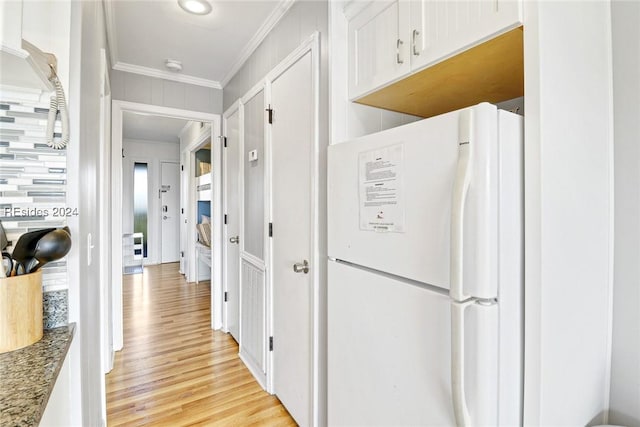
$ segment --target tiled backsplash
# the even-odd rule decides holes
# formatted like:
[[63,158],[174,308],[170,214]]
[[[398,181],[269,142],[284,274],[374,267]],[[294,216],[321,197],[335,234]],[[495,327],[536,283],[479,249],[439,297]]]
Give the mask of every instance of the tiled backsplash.
[[[49,227],[60,227],[66,225],[68,214],[73,215],[74,211],[66,208],[66,187],[67,155],[66,150],[55,150],[47,146],[46,139],[48,104],[40,101],[38,96],[28,91],[22,92],[0,90],[0,218],[10,240],[14,245],[20,235],[28,231]],[[66,259],[58,261],[50,263],[43,268],[43,291],[60,291],[68,289]],[[60,132],[60,123],[56,123],[56,132]]]

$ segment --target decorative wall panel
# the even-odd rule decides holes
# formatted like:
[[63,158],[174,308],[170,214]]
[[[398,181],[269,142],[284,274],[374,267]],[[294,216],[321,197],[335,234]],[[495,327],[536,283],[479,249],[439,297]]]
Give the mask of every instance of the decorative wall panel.
[[[67,170],[66,149],[56,150],[49,147],[46,143],[48,104],[40,102],[32,93],[6,92],[0,90],[0,217],[10,243],[7,251],[11,252],[19,236],[25,232],[50,227],[60,227],[65,225],[69,216],[78,215],[77,210],[66,207]],[[64,258],[59,261],[50,263],[43,268],[43,286],[45,291],[56,291],[67,289],[67,277],[66,262]],[[60,136],[61,127],[59,121],[55,126],[56,137]]]
[[260,374],[265,374],[265,343],[266,339],[265,330],[265,272],[245,260],[242,260],[241,275],[241,308],[242,312],[241,329],[241,354],[258,369]]

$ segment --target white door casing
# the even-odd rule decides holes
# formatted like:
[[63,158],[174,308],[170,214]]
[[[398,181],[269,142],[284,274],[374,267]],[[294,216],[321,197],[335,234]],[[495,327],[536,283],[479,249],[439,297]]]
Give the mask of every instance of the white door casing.
[[209,143],[211,147],[211,249],[212,253],[210,270],[211,284],[211,328],[217,330],[223,328],[222,244],[222,154],[219,116],[215,115],[216,120],[210,121],[210,127],[206,127],[182,150],[187,160],[184,165],[184,173],[188,182],[187,187],[186,227],[187,233],[186,246],[187,246],[185,266],[187,280],[191,282],[195,281],[197,263],[195,246],[197,238],[196,226],[197,220],[197,205],[198,195],[196,190],[195,163],[195,152]]
[[160,189],[161,201],[160,213],[161,233],[161,263],[177,262],[180,258],[179,231],[180,231],[179,224],[180,172],[178,163],[168,162],[161,162],[161,185]]
[[[100,234],[99,241],[101,257],[100,261],[101,281],[100,285],[102,298],[101,315],[103,355],[102,366],[104,373],[111,371],[113,364],[114,352],[113,354],[112,317],[111,272],[109,268],[111,257],[109,246],[110,229],[111,225],[107,215],[101,215],[100,220]],[[109,125],[111,121],[111,94],[108,70],[108,64],[105,50],[101,48],[101,71],[102,75],[101,100],[101,119],[100,128],[101,132],[100,173],[100,180],[101,196],[99,200],[101,212],[109,212],[111,203],[111,161],[110,150],[111,130]]]
[[[123,146],[122,142],[123,115],[125,111],[136,112],[183,119],[209,122],[217,134],[220,127],[220,116],[215,114],[123,101],[113,100],[112,107],[111,186],[111,247],[112,263],[111,270],[112,274],[113,318],[113,347],[116,352],[123,348],[122,280],[122,236],[123,232],[122,215],[123,198],[122,193],[123,172],[122,151]],[[212,308],[211,313],[213,329],[219,328],[221,324],[222,301],[221,280],[221,250],[212,254],[212,260],[214,275],[212,279]],[[221,247],[221,232],[212,230],[212,244]],[[217,195],[221,193],[220,177],[214,177],[213,188]],[[220,172],[220,163],[211,166],[215,174]],[[212,162],[219,161],[218,157],[212,155]]]
[[[270,138],[271,162],[271,221],[273,225],[273,235],[271,239],[271,274],[273,355],[272,389],[299,425],[318,425],[318,370],[317,358],[320,347],[316,345],[318,334],[316,321],[318,296],[320,261],[318,246],[319,232],[317,211],[320,207],[318,184],[319,180],[318,156],[319,146],[317,79],[319,68],[317,52],[318,40],[315,34],[269,75],[267,84],[273,115]],[[299,272],[293,272],[295,263]],[[309,268],[305,274],[305,261]]]
[[[195,282],[196,268],[195,246],[197,239],[196,225],[198,220],[197,215],[197,202],[199,198],[197,188],[198,181],[195,176],[196,164],[195,153],[200,149],[210,143],[212,144],[212,170],[215,175],[214,164],[214,150],[212,138],[214,130],[205,127],[199,134],[196,134],[186,147],[183,147],[181,155],[184,162],[182,166],[183,170],[185,193],[183,202],[185,203],[184,219],[185,241],[184,263],[185,269],[184,273],[185,277],[188,282]],[[212,237],[214,236],[213,232],[216,223],[212,216]]]
[[224,147],[223,152],[223,181],[224,185],[223,192],[224,229],[223,236],[223,277],[225,297],[224,312],[224,330],[230,333],[239,343],[240,337],[239,318],[240,314],[239,265],[240,205],[240,188],[239,184],[240,178],[240,119],[239,103],[236,103],[224,113],[223,122]]
[[[110,269],[111,261],[110,241],[111,225],[108,214],[111,204],[111,157],[110,153],[111,143],[111,92],[107,58],[105,49],[101,49],[101,64],[100,119],[100,167],[99,181],[100,195],[98,200],[100,211],[104,213],[100,217],[100,228],[98,240],[100,257],[99,261],[100,281],[100,305],[101,361],[102,374],[110,372],[113,367],[114,355],[112,325],[112,300],[111,273]],[[106,408],[106,402],[103,398],[101,402],[101,415],[105,424],[107,419]],[[104,375],[100,375],[100,382],[101,394],[106,395],[106,380]]]

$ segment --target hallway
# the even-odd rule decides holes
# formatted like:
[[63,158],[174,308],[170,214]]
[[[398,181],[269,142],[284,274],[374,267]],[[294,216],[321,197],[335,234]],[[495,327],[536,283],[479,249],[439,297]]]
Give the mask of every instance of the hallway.
[[230,335],[210,329],[210,288],[207,282],[188,285],[178,271],[178,263],[146,267],[143,274],[123,276],[124,329],[124,349],[116,354],[114,368],[106,377],[108,426],[124,425],[128,426],[151,425],[163,426],[194,425],[255,425],[284,426],[296,425],[277,398],[264,392],[238,357],[238,346]]

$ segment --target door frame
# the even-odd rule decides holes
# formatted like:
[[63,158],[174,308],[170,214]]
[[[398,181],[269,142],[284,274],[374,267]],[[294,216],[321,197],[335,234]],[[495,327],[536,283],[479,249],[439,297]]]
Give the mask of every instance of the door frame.
[[[100,304],[99,308],[101,344],[101,364],[100,387],[102,395],[106,395],[106,382],[105,375],[113,369],[114,359],[112,313],[112,296],[110,289],[112,271],[110,269],[112,255],[110,249],[110,236],[111,224],[107,215],[100,215],[100,220],[98,241],[100,257],[99,261],[100,277]],[[105,49],[100,49],[100,78],[101,82],[100,95],[100,156],[98,184],[100,189],[99,202],[100,207],[109,210],[111,203],[111,155],[110,151],[111,129],[111,89],[109,73],[109,66]],[[105,423],[107,419],[106,406],[104,399],[101,403],[101,416]]]
[[[221,192],[215,189],[214,174],[221,175],[221,171],[214,171],[213,167],[217,166],[222,160],[216,161],[216,151],[220,148],[214,143],[214,139],[219,142],[219,131],[209,128],[205,128],[185,147],[181,151],[180,156],[186,158],[185,164],[183,165],[186,184],[186,231],[186,239],[187,247],[185,251],[187,253],[184,273],[185,277],[188,282],[194,282],[200,265],[196,263],[196,255],[195,245],[197,241],[196,232],[188,232],[189,229],[194,230],[194,219],[197,213],[197,203],[199,197],[197,193],[197,179],[194,175],[196,164],[196,152],[206,146],[209,141],[211,148],[212,180],[212,194],[211,203],[218,202],[215,198]],[[212,235],[222,218],[222,214],[216,216],[216,210],[222,212],[221,207],[216,204],[213,208],[211,213],[212,225]],[[213,273],[214,264],[214,260],[212,257],[211,273]],[[215,218],[221,218],[217,222]],[[213,281],[213,275],[211,277]]]
[[[311,272],[310,276],[311,292],[311,306],[312,342],[310,352],[312,356],[311,401],[312,412],[310,416],[313,425],[320,425],[323,417],[325,402],[323,396],[326,389],[326,381],[323,377],[325,373],[326,357],[320,353],[326,342],[326,331],[323,325],[327,316],[323,311],[326,305],[326,291],[322,285],[326,280],[326,232],[326,211],[325,183],[326,179],[326,166],[321,168],[320,162],[323,150],[320,141],[320,34],[316,31],[271,71],[265,77],[265,99],[271,102],[271,87],[273,82],[307,54],[311,53],[313,97],[313,146],[311,150],[313,154],[311,176],[311,205],[310,254]],[[272,247],[272,240],[268,239],[268,244],[267,317],[268,336],[274,336],[274,317]],[[271,175],[273,171],[271,149],[272,145],[271,130],[269,126],[266,136],[268,183],[266,198],[268,202],[268,223],[273,220],[272,203],[273,190]],[[273,352],[268,352],[267,363],[267,391],[274,393],[273,377],[274,371]]]
[[[239,125],[238,134],[240,144],[240,133],[242,125],[241,121],[240,112],[242,104],[241,100],[237,100],[223,113],[222,126],[222,134],[223,138],[227,138],[227,121],[234,113],[238,113],[238,121]],[[222,253],[223,295],[228,289],[228,271],[227,267],[228,255],[227,247],[226,243],[229,238],[227,227],[223,226],[222,243]],[[226,176],[229,166],[227,162],[227,153],[223,148],[222,165],[223,182],[222,195],[223,217],[228,211],[227,207],[228,201],[228,191]],[[228,317],[228,309],[226,304],[223,304],[222,314],[223,318],[223,323],[222,330],[229,334]],[[238,164],[238,192],[238,212],[240,215],[241,192],[240,183],[240,164]],[[240,271],[238,271],[238,298],[240,294]],[[240,321],[240,301],[238,301],[238,326]],[[242,153],[240,145],[238,148],[240,159]],[[240,256],[238,256],[238,270],[240,270]],[[240,327],[238,333],[238,340],[240,340]],[[238,231],[240,231],[240,224],[238,224]],[[241,219],[239,214],[238,222]]]
[[[112,298],[113,346],[114,351],[122,350],[123,346],[122,253],[122,202],[123,198],[122,185],[123,170],[122,163],[123,137],[122,137],[124,112],[129,112],[154,115],[187,120],[209,122],[213,132],[219,133],[220,125],[220,116],[216,114],[117,100],[112,100],[111,176],[111,226],[110,253],[112,257],[112,282],[111,294]],[[220,250],[212,255],[212,264],[216,266],[212,280],[211,303],[212,329],[219,329],[221,324],[221,263]],[[220,155],[216,156],[212,155],[212,168],[215,174],[212,180],[213,191],[218,199],[220,195]],[[220,219],[219,208],[216,212],[217,218],[211,218],[217,223],[212,231],[213,239],[212,244],[219,247],[221,234],[219,229]],[[219,138],[212,138],[212,150],[216,143],[219,149]],[[215,203],[219,207],[219,203],[216,199]]]
[[[240,218],[239,223],[239,297],[240,301],[239,314],[239,356],[263,389],[270,391],[268,384],[270,371],[269,362],[270,357],[267,345],[270,329],[268,310],[270,305],[269,278],[268,268],[270,264],[269,255],[268,231],[269,193],[269,171],[269,147],[268,143],[269,131],[267,122],[263,119],[264,155],[263,192],[264,196],[263,207],[263,231],[264,235],[263,248],[263,255],[261,259],[245,250],[246,237],[244,216],[245,212],[245,163],[244,159],[245,141],[245,106],[262,91],[263,95],[263,109],[267,109],[268,101],[265,81],[263,77],[248,91],[239,100],[239,119],[240,123],[239,134],[240,167],[239,172],[239,209]],[[242,331],[243,327],[243,316],[242,303],[244,298],[243,293],[243,278],[242,269],[243,261],[262,271],[264,275],[264,308],[263,331],[265,351],[261,354],[264,373],[249,359],[245,357],[244,342]]]

